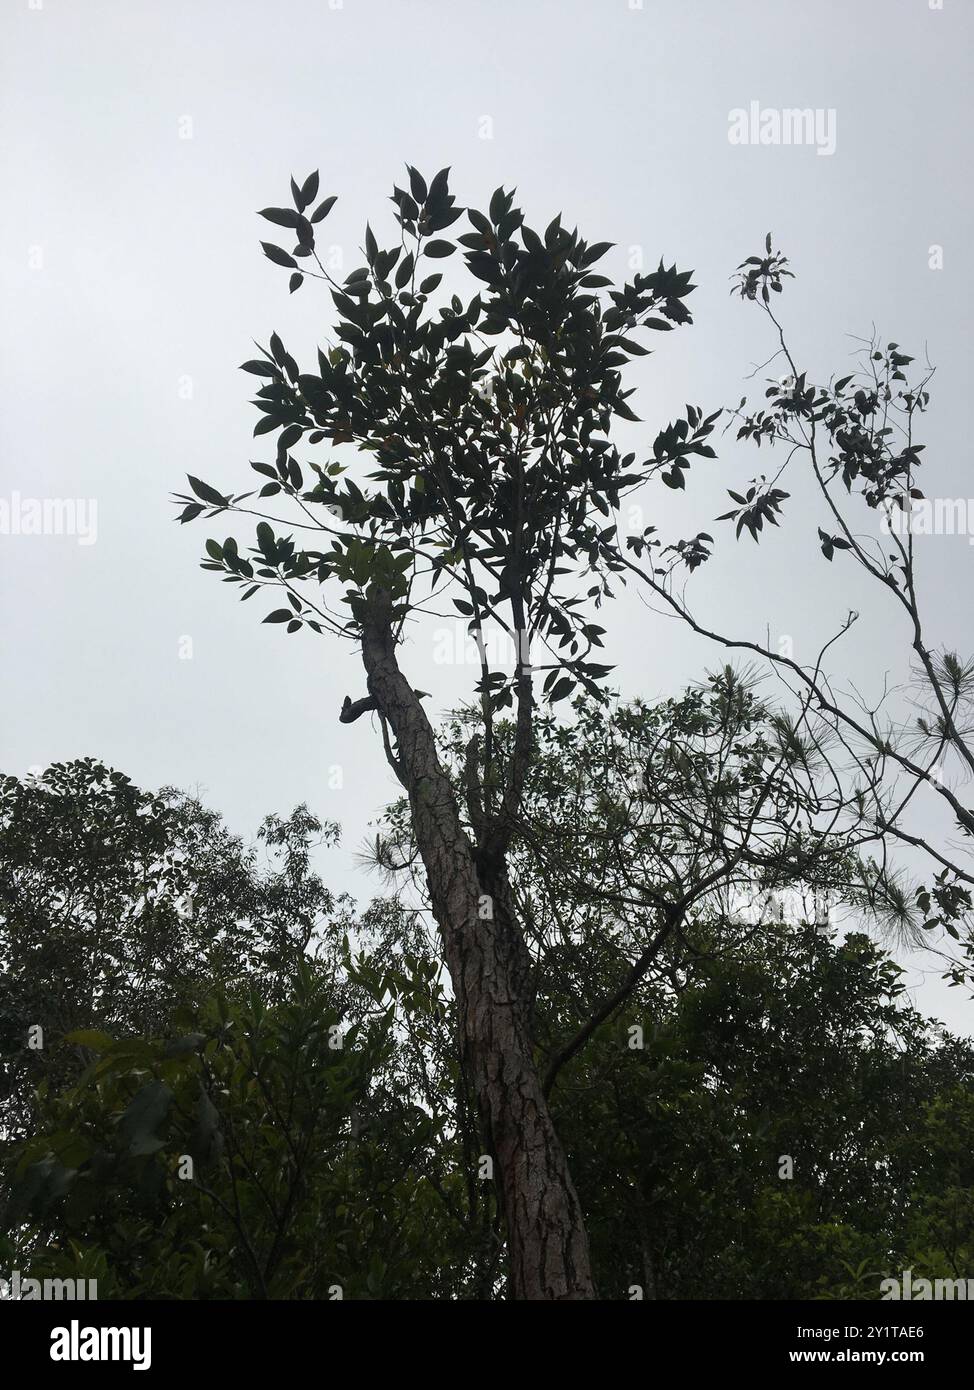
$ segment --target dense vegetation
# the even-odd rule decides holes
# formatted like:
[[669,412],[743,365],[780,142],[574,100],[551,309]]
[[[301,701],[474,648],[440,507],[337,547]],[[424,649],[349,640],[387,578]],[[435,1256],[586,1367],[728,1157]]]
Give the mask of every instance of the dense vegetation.
[[[319,258],[315,237],[334,205],[314,173],[261,214],[290,245],[262,244],[294,292],[316,282],[335,312],[304,370],[276,332],[242,370],[257,380],[255,437],[274,446],[240,493],[190,475],[178,520],[243,524],[252,540],[207,538],[203,563],[245,601],[271,596],[274,632],[354,645],[367,690],[333,713],[346,724],[366,715],[404,797],[389,808],[372,854],[389,890],[362,912],[321,880],[315,845],[338,836],[304,808],[266,821],[257,847],[245,847],[202,805],[175,792],[147,793],[90,759],[0,786],[0,1023],[4,1070],[3,1177],[11,1258],[97,1276],[106,1292],[176,1297],[617,1298],[876,1296],[882,1275],[902,1269],[965,1278],[971,1257],[971,1050],[905,1005],[889,946],[940,950],[944,977],[961,989],[972,984],[973,817],[962,786],[974,769],[974,664],[930,640],[911,528],[889,523],[922,499],[920,429],[932,376],[895,342],[870,341],[848,374],[811,373],[794,354],[776,309],[792,269],[771,241],[739,265],[734,288],[772,334],[762,401],[714,411],[695,405],[644,435],[623,373],[691,319],[692,273],[664,265],[617,285],[601,268],[612,247],[553,220],[534,230],[503,186],[483,209],[458,207],[445,169],[430,180],[408,166],[389,246],[366,226],[361,265],[339,283]],[[696,596],[721,546],[707,529],[668,540],[654,523],[625,532],[620,508],[635,495],[651,516],[657,486],[686,492],[713,460],[720,416],[775,466],[732,489],[724,522],[749,545],[781,524],[811,535],[815,556],[887,604],[873,641],[911,689],[860,691],[844,675],[840,654],[860,615],[847,609],[811,657],[706,623]],[[656,706],[614,696],[599,621],[622,585],[757,672],[730,665]],[[478,652],[466,701],[436,728],[404,666],[413,639],[451,603]],[[758,698],[759,678],[772,670],[781,704]]]
[[[177,793],[150,796],[89,760],[4,786],[2,912],[4,1262],[39,1276],[97,1278],[101,1297],[474,1299],[505,1296],[508,1271],[496,1186],[484,1171],[475,1104],[458,1037],[455,1005],[417,892],[405,887],[361,913],[329,894],[311,865],[323,830],[306,811],[265,824],[262,855],[230,836],[218,817]],[[600,1296],[613,1299],[879,1297],[879,1279],[906,1267],[929,1277],[958,1277],[968,1266],[974,1242],[974,1051],[904,1003],[899,967],[868,935],[759,892],[735,915],[711,897],[624,1003],[561,1068],[550,1097],[587,1217]],[[644,944],[639,916],[553,892],[526,852],[517,876],[534,930],[539,1050],[547,1064]],[[586,802],[602,797],[606,778],[587,786],[597,712],[578,711],[589,736],[561,749],[555,723],[528,802],[560,785],[564,818],[548,826],[580,849]],[[615,727],[640,743],[686,712],[676,705],[618,709]],[[404,851],[400,817],[393,811],[376,851],[387,870]],[[55,941],[69,943],[49,970],[43,966]],[[841,894],[833,881],[830,913],[842,918]],[[44,1028],[42,1047],[28,1044],[37,1023]]]

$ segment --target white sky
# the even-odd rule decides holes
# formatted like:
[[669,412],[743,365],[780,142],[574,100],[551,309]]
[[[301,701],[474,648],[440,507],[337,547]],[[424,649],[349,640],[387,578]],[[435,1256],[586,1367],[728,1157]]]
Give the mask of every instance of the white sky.
[[[354,269],[366,219],[392,236],[390,190],[408,160],[429,176],[449,164],[458,201],[484,205],[497,184],[516,185],[529,222],[545,224],[557,212],[589,238],[619,243],[602,265],[622,278],[631,247],[695,272],[694,327],[668,336],[632,372],[645,425],[628,429],[639,449],[689,401],[711,409],[740,400],[747,373],[773,351],[758,312],[727,296],[731,271],[771,231],[801,277],[782,298],[793,342],[812,376],[841,370],[870,326],[939,367],[927,433],[927,492],[940,497],[974,497],[966,430],[971,374],[970,61],[974,5],[952,0],[933,10],[926,0],[672,0],[530,0],[347,0],[336,8],[326,0],[5,0],[0,15],[0,272],[4,309],[0,348],[0,496],[96,499],[97,543],[82,547],[70,536],[0,536],[0,600],[5,658],[0,710],[0,765],[10,772],[92,753],[149,787],[170,783],[196,790],[247,835],[265,813],[303,802],[345,825],[344,845],[325,865],[331,882],[366,900],[380,886],[355,868],[352,852],[395,787],[368,719],[347,728],[336,721],[342,695],[365,692],[357,656],[333,641],[259,625],[262,611],[196,568],[206,534],[201,523],[177,529],[166,497],[192,472],[231,492],[250,486],[247,460],[271,455],[253,442],[252,380],[235,369],[274,328],[307,361],[331,306],[310,284],[289,300],[285,275],[261,257],[259,207],[288,203],[288,178],[321,169],[322,193],[340,194],[325,237]],[[843,566],[822,561],[809,520],[796,511],[760,548],[726,542],[693,587],[705,616],[741,636],[791,635],[798,659],[808,659],[852,606],[864,616],[839,668],[871,695],[903,676],[904,624]],[[650,698],[677,692],[719,654],[625,596],[604,622],[621,692]],[[654,489],[644,520],[675,536],[710,529],[726,493],[766,465],[728,435],[681,496]],[[927,542],[922,562],[931,641],[971,651],[969,537],[943,536]],[[750,104],[835,111],[836,152],[729,144],[728,112]],[[468,687],[470,669],[433,664],[432,629],[403,656],[407,672],[441,710]],[[920,1004],[970,1032],[970,1005],[914,970]],[[943,270],[929,269],[930,246],[943,247]],[[343,788],[328,788],[334,766],[343,767]]]

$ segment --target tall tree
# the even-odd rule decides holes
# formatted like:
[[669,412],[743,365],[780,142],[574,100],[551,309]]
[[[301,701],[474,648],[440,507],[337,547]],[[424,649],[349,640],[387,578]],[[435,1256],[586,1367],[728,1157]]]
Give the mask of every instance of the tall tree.
[[[650,336],[690,322],[691,273],[663,265],[616,288],[596,267],[611,243],[590,243],[555,217],[541,233],[528,226],[511,193],[497,188],[486,210],[466,209],[470,231],[444,237],[461,216],[443,169],[430,182],[409,166],[409,187],[392,191],[399,244],[384,249],[367,225],[361,265],[339,285],[316,253],[316,228],[335,205],[333,195],[318,203],[319,175],[291,185],[292,206],[263,209],[263,218],[294,235],[292,250],[263,242],[267,258],[290,271],[291,292],[313,279],[329,290],[338,320],[312,371],[303,371],[277,334],[244,369],[261,379],[255,435],[276,434],[275,461],[251,463],[264,482],[258,493],[226,493],[195,477],[180,502],[182,522],[234,512],[257,518],[255,545],[243,552],[234,537],[208,541],[205,567],[242,587],[245,601],[264,588],[284,589],[287,603],[264,618],[288,631],[341,635],[359,646],[368,694],[344,701],[342,721],[377,714],[387,760],[407,793],[410,818],[457,1003],[466,1053],[488,1151],[496,1164],[517,1299],[588,1299],[595,1293],[584,1220],[536,1063],[532,958],[511,878],[511,860],[533,758],[538,698],[554,704],[578,689],[600,699],[609,668],[595,659],[604,632],[591,615],[612,594],[611,579],[638,573],[672,599],[667,573],[703,564],[714,542],[706,531],[668,547],[647,572],[635,561],[659,545],[652,527],[626,547],[613,519],[625,494],[653,480],[678,489],[693,457],[714,458],[710,439],[717,417],[694,407],[657,433],[648,458],[622,453],[611,437],[616,420],[636,421],[621,372]],[[417,692],[401,667],[406,628],[449,594],[479,649],[479,727],[466,743],[462,806]],[[781,773],[788,779],[807,752],[808,704],[822,695],[813,679],[770,762],[733,850],[712,862],[713,883],[733,877]],[[677,928],[697,885],[669,884],[646,899],[664,934]],[[477,291],[467,300],[437,267],[459,249]],[[825,817],[862,817],[858,788],[841,785]],[[295,450],[327,443],[338,452],[320,462],[295,457]],[[513,737],[502,745],[496,722],[504,709],[513,711]],[[498,634],[509,642],[509,660],[496,657]],[[264,509],[287,501],[288,521]],[[328,597],[338,583],[345,614]],[[771,286],[781,269],[769,249]],[[355,478],[364,452],[371,470]]]
[[[592,269],[611,244],[590,244],[555,218],[541,234],[528,227],[510,192],[496,190],[486,211],[467,210],[471,230],[455,241],[441,235],[461,217],[444,169],[429,183],[410,167],[408,189],[393,190],[400,245],[382,250],[370,226],[364,235],[365,264],[337,285],[316,253],[314,228],[330,213],[334,196],[318,203],[318,174],[292,186],[293,208],[266,208],[263,217],[294,234],[293,253],[264,242],[267,257],[291,270],[292,291],[308,276],[328,285],[338,317],[335,345],[318,352],[317,371],[302,372],[278,336],[245,369],[264,379],[255,401],[263,416],[254,433],[277,433],[276,461],[252,465],[266,479],[261,496],[287,495],[311,549],[276,531],[276,520],[247,505],[253,494],[228,496],[192,477],[180,519],[239,509],[259,515],[255,549],[247,557],[232,538],[209,542],[207,566],[244,585],[246,598],[263,586],[283,586],[289,607],[273,610],[265,621],[347,635],[360,647],[369,695],[346,703],[342,718],[355,719],[368,707],[379,714],[387,758],[406,791],[462,1022],[467,1056],[491,1155],[497,1167],[510,1244],[516,1298],[585,1299],[595,1295],[584,1222],[563,1149],[551,1120],[533,1054],[529,956],[508,883],[507,858],[532,749],[535,670],[544,670],[544,694],[556,701],[580,683],[593,692],[607,668],[589,658],[602,639],[575,590],[586,575],[594,598],[606,590],[601,556],[621,495],[643,477],[607,438],[614,418],[634,419],[618,368],[647,350],[634,336],[689,322],[690,274],[661,267],[622,286],[605,309],[599,292],[611,283]],[[436,589],[462,594],[453,600],[481,643],[482,740],[471,746],[467,792],[474,835],[468,835],[420,699],[400,667],[399,646],[407,620],[427,607]],[[294,448],[327,441],[365,451],[374,466],[365,492],[338,461],[308,464],[315,480],[308,486]],[[455,293],[436,307],[442,263],[460,244],[478,290],[466,303]],[[506,706],[515,707],[517,735],[511,757],[501,766],[494,747],[493,717]],[[493,669],[483,633],[492,622],[512,639],[513,670]],[[307,592],[307,582],[345,584],[346,620]],[[713,421],[697,416],[692,434],[679,445],[704,453]]]

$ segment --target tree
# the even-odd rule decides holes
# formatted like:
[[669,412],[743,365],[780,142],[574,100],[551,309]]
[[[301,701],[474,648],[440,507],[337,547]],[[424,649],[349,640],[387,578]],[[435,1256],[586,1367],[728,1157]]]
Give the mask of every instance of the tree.
[[[442,274],[429,265],[453,254],[458,243],[440,236],[460,218],[444,169],[429,183],[410,167],[409,190],[393,190],[400,245],[383,250],[367,226],[362,267],[335,284],[315,252],[315,228],[336,201],[329,196],[306,216],[318,193],[318,173],[292,188],[294,208],[268,208],[262,216],[295,234],[294,254],[265,242],[268,258],[292,270],[292,291],[308,276],[328,284],[338,315],[337,344],[318,354],[317,371],[303,373],[278,336],[245,369],[264,379],[255,401],[263,416],[254,433],[278,433],[275,464],[256,462],[264,499],[281,494],[293,501],[298,525],[320,548],[303,548],[275,531],[276,520],[192,477],[180,520],[240,509],[260,516],[251,560],[232,539],[209,542],[207,566],[244,585],[245,599],[263,586],[283,586],[289,606],[268,613],[268,622],[343,634],[359,644],[367,677],[368,703],[380,716],[387,758],[406,790],[458,1006],[485,1135],[500,1181],[518,1298],[587,1299],[594,1295],[583,1218],[535,1066],[529,991],[530,960],[512,901],[506,861],[532,749],[534,644],[546,647],[544,692],[555,701],[579,684],[593,692],[607,668],[589,659],[603,631],[588,620],[570,581],[591,575],[593,596],[604,592],[602,553],[621,494],[643,477],[607,438],[614,417],[633,419],[618,369],[646,349],[631,335],[686,323],[690,275],[661,267],[624,285],[604,310],[599,292],[611,282],[592,270],[610,244],[590,244],[555,218],[542,235],[528,228],[510,193],[498,188],[487,211],[467,210],[472,230],[458,239],[478,290],[466,304],[455,294],[433,311]],[[437,587],[464,595],[454,600],[484,644],[478,692],[484,724],[480,752],[471,752],[468,784],[475,838],[465,834],[453,789],[437,757],[433,728],[399,664],[398,645],[410,616],[424,611]],[[309,465],[316,481],[307,487],[295,446],[326,441],[370,454],[376,488],[365,493],[339,461]],[[511,759],[501,768],[494,753],[493,716],[507,705],[516,708],[517,737]],[[483,632],[493,622],[515,642],[514,672],[491,669]],[[305,585],[335,581],[346,585],[347,620],[305,595]],[[699,418],[683,447],[705,453],[713,421]]]
[[438,968],[419,958],[414,920],[379,902],[357,919],[310,868],[323,827],[305,810],[263,821],[266,865],[199,802],[170,790],[152,795],[91,758],[50,768],[39,778],[4,780],[0,828],[5,1092],[0,1113],[0,1250],[11,1267],[98,1280],[102,1297],[336,1297],[412,1296],[418,1286],[434,1297],[491,1287],[499,1256],[493,1206],[462,1178],[457,1152],[473,1153],[468,1115],[429,1103],[447,1081],[453,1054]]
[[[499,1291],[497,1257],[468,1197],[470,1168],[452,1091],[458,1060],[451,1004],[437,984],[438,954],[387,914],[384,947],[336,967],[329,958],[297,965],[279,1002],[264,1004],[256,990],[234,1003],[217,996],[182,1021],[193,1030],[165,1041],[82,1034],[92,1064],[71,1086],[40,1094],[36,1133],[6,1154],[8,1260],[39,1278],[97,1278],[100,1298],[487,1299]],[[593,1268],[604,1297],[615,1299],[877,1297],[882,1279],[910,1266],[918,1277],[962,1277],[974,1235],[970,1163],[974,1052],[903,1006],[899,969],[861,933],[840,943],[812,923],[772,920],[725,948],[716,922],[709,950],[673,952],[565,1071],[555,1096],[557,1122],[569,1145],[592,1236]],[[586,960],[585,982],[596,991],[612,979],[606,962]],[[551,989],[539,1009],[544,1024],[565,1002]],[[431,1086],[417,1079],[416,1053]]]
[[[509,857],[515,902],[532,962],[531,991],[537,1005],[535,1042],[546,1058],[543,1087],[550,1092],[562,1067],[581,1051],[598,1028],[624,1008],[643,978],[694,945],[701,930],[711,945],[715,921],[721,924],[723,950],[746,944],[758,920],[785,911],[802,911],[825,926],[836,911],[895,915],[901,906],[878,867],[855,854],[855,840],[840,823],[846,801],[836,790],[829,759],[798,732],[793,721],[762,699],[746,677],[727,667],[680,696],[652,705],[575,698],[571,725],[549,713],[536,718],[533,760],[527,775]],[[374,860],[391,878],[408,874],[413,901],[428,907],[408,807],[402,800],[389,810],[386,829],[376,838]],[[440,756],[456,787],[463,786],[474,710],[466,710],[446,724]],[[505,721],[494,732],[500,757],[509,757],[517,728]],[[557,995],[561,1037],[548,1035],[540,1021]],[[593,982],[608,975],[610,985],[602,998],[593,993]]]
[[56,1086],[79,1074],[85,1064],[84,1049],[54,1049],[63,1036],[82,1027],[150,1037],[159,1035],[179,1008],[197,1005],[217,984],[228,992],[257,985],[271,999],[307,947],[317,945],[322,918],[347,915],[347,904],[334,896],[310,868],[311,847],[337,838],[337,825],[323,826],[301,806],[288,818],[268,816],[258,834],[268,856],[265,864],[196,799],[169,789],[153,794],[137,788],[126,775],[89,758],[51,766],[36,779],[0,779],[0,1044],[4,1130],[9,1134],[29,1132],[33,1090],[42,1079]]
[[[880,1279],[910,1266],[918,1278],[962,1277],[973,1238],[970,1156],[974,1054],[905,1006],[899,968],[860,932],[837,942],[834,929],[871,898],[842,836],[803,862],[788,844],[804,773],[781,776],[777,830],[769,812],[730,880],[708,882],[711,856],[722,857],[751,816],[782,732],[773,715],[733,673],[722,672],[677,700],[612,707],[579,698],[574,727],[542,715],[511,860],[516,903],[531,957],[535,1040],[557,1129],[566,1141],[591,1237],[594,1279],[604,1298],[877,1296]],[[184,974],[144,1012],[116,1009],[112,1023],[84,973],[50,974],[48,1014],[73,1020],[73,1032],[48,1039],[23,1138],[1,1117],[2,1258],[36,1277],[97,1278],[100,1297],[487,1299],[504,1295],[509,1273],[493,1184],[478,1173],[481,1144],[455,1000],[448,990],[413,844],[407,807],[392,807],[374,854],[399,889],[361,914],[322,912],[304,949],[215,954],[199,976]],[[50,903],[70,895],[83,868],[85,895],[104,904],[103,932],[138,946],[126,897],[112,892],[134,878],[143,841],[128,838],[147,816],[103,818],[106,783],[81,762],[75,776],[22,784],[23,802],[66,826],[100,825],[102,853],[74,860],[35,840],[30,880]],[[176,820],[158,844],[179,845],[185,881],[205,885],[213,862],[225,863],[221,934],[245,942],[250,923],[226,915],[256,881],[218,818],[195,806],[193,836]],[[651,897],[675,877],[696,891],[678,927],[656,940]],[[440,758],[450,777],[462,783],[470,716],[443,730]],[[151,808],[156,800],[115,773],[108,782],[129,806]],[[302,868],[286,889],[306,902],[323,891]],[[500,757],[517,732],[504,720],[497,727]],[[303,865],[310,816],[290,848]]]
[[[497,1170],[517,1299],[587,1299],[595,1293],[584,1220],[537,1065],[532,955],[511,872],[537,740],[538,695],[553,705],[577,689],[601,699],[609,668],[595,660],[603,632],[590,613],[612,595],[611,581],[637,575],[690,621],[673,590],[673,575],[703,565],[714,542],[707,531],[664,548],[653,527],[624,544],[613,518],[623,496],[651,481],[681,489],[692,460],[716,456],[709,440],[718,417],[693,406],[656,434],[649,457],[623,454],[610,437],[616,420],[636,421],[621,370],[646,349],[644,336],[688,323],[692,274],[663,266],[618,287],[594,270],[611,243],[589,243],[555,217],[542,233],[529,228],[510,191],[496,189],[486,211],[466,210],[471,230],[453,239],[442,236],[461,216],[444,169],[429,183],[409,166],[409,188],[392,192],[400,244],[385,249],[367,225],[361,266],[338,285],[316,255],[315,228],[332,211],[333,195],[318,203],[319,175],[291,185],[293,207],[265,208],[262,217],[295,235],[293,249],[262,243],[269,260],[290,270],[292,293],[311,278],[328,287],[338,318],[314,371],[303,371],[277,334],[243,369],[261,379],[255,435],[276,434],[275,461],[251,464],[265,481],[259,492],[227,493],[191,476],[191,493],[179,498],[181,522],[233,513],[257,518],[255,543],[245,554],[235,538],[208,541],[205,567],[240,587],[245,601],[264,588],[284,589],[287,603],[264,618],[289,632],[341,635],[359,646],[368,694],[344,703],[340,719],[377,714],[386,758],[406,792],[412,838],[421,858],[460,1017],[465,1053],[487,1148]],[[406,632],[448,594],[479,648],[478,726],[466,742],[462,799],[438,753],[435,732],[399,660]],[[796,709],[754,791],[755,817],[811,756],[827,759],[827,742],[813,723],[820,708],[832,715],[830,733],[844,733],[816,672],[801,675]],[[863,823],[870,789],[841,780],[824,810],[804,793],[805,821],[788,847],[804,857],[783,876],[810,870],[806,841]],[[731,879],[753,849],[753,821],[744,817],[732,853],[714,858],[711,882],[651,892],[646,902],[663,937],[679,929],[693,894]],[[767,258],[744,270],[745,297],[769,298],[787,272],[768,244]],[[459,246],[477,291],[467,300],[440,289],[444,274],[429,265],[451,258]],[[935,901],[948,928],[970,900],[962,886],[944,877],[918,904]],[[744,499],[745,525],[754,535],[782,501],[774,487]],[[883,849],[906,804],[885,805],[881,817],[860,833],[860,843]],[[828,404],[829,422],[841,443],[853,407]],[[296,458],[294,450],[326,443],[341,451],[320,463]],[[798,413],[827,409],[807,395],[803,378],[789,397]],[[613,1006],[610,997],[581,1026],[579,1047]],[[502,743],[497,718],[510,708],[514,734]],[[345,615],[325,596],[336,582],[344,588]],[[264,509],[275,497],[290,505],[287,521]],[[509,662],[492,655],[498,633],[510,642]],[[880,876],[880,896],[895,899],[896,880]],[[910,445],[896,476],[910,475],[916,453]],[[940,701],[945,737],[951,738],[951,708]],[[881,757],[887,740],[865,731]],[[353,478],[365,452],[372,471]],[[643,568],[644,552],[664,562]],[[845,453],[859,458],[858,435]]]
[[197,1030],[170,1041],[111,1037],[88,1029],[68,1036],[94,1056],[75,1086],[42,1102],[43,1125],[15,1154],[7,1219],[32,1270],[98,1279],[100,1297],[276,1298],[334,1299],[408,1295],[418,1281],[432,1282],[432,1262],[445,1253],[436,1238],[439,1205],[430,1189],[416,1180],[410,1150],[423,1147],[434,1121],[413,1106],[406,1126],[373,1091],[375,1077],[392,1045],[389,1015],[348,1025],[330,972],[308,961],[292,969],[284,999],[267,1006],[256,990],[236,1004],[219,995],[196,1013]]
[[[947,1113],[969,1142],[974,1055],[969,1042],[952,1039],[903,1003],[900,969],[861,932],[839,941],[810,922],[771,921],[734,946],[689,956],[635,996],[614,1027],[601,1031],[559,1083],[557,1113],[592,1231],[594,1260],[608,1296],[677,1299],[879,1298],[881,1280],[912,1266],[943,1278],[969,1249],[972,1237],[970,1173],[937,1117]],[[645,1032],[643,1047],[633,1049],[631,1029],[638,1023]],[[941,1166],[952,1175],[941,1187]]]
[[[916,888],[911,909],[927,932],[941,931],[961,945],[959,958],[948,959],[944,977],[953,985],[974,984],[974,931],[969,918],[974,869],[970,861],[974,817],[954,779],[966,781],[974,770],[974,662],[945,647],[931,645],[914,537],[932,533],[936,510],[919,486],[925,446],[916,435],[930,401],[931,365],[910,373],[915,360],[895,340],[883,345],[875,334],[859,349],[856,369],[821,385],[799,364],[771,303],[793,273],[768,234],[763,254],[750,256],[739,266],[733,293],[758,306],[768,321],[777,348],[763,368],[776,363],[786,374],[767,380],[764,405],[748,411],[746,395],[731,414],[738,422],[737,438],[785,454],[779,467],[727,492],[735,506],[717,520],[734,522],[738,541],[746,531],[755,543],[784,516],[789,494],[778,484],[804,465],[819,512],[816,537],[825,562],[842,562],[879,589],[891,608],[891,621],[882,631],[897,634],[891,657],[913,663],[907,690],[884,689],[869,701],[829,667],[836,647],[861,619],[851,608],[813,662],[802,663],[762,642],[711,629],[675,582],[678,574],[700,568],[713,553],[696,538],[663,548],[653,526],[629,541],[623,567],[695,631],[728,650],[761,658],[799,705],[798,725],[818,747],[831,747],[855,812],[859,843],[885,862],[890,848],[912,847],[931,876]],[[926,805],[943,825],[943,834],[932,833],[916,811]],[[675,485],[685,488],[689,459],[682,463]],[[948,834],[959,832],[960,839],[945,846]],[[674,556],[672,563],[657,563],[663,553]],[[890,710],[894,694],[907,697]]]
[[[559,1133],[563,1135],[588,1221],[597,1283],[604,1297],[690,1298],[879,1297],[881,1279],[911,1265],[932,1279],[960,1269],[971,1237],[969,1176],[942,1122],[967,1135],[974,1053],[906,1006],[900,970],[861,930],[864,922],[899,918],[897,902],[884,903],[876,866],[861,861],[845,834],[814,846],[795,827],[830,776],[824,760],[799,760],[779,778],[732,875],[711,876],[759,807],[767,755],[793,739],[789,724],[733,672],[722,671],[683,695],[651,707],[576,700],[573,724],[542,716],[511,861],[519,911],[534,962],[535,1029]],[[406,807],[399,804],[375,845],[375,862],[400,883],[407,905],[425,901]],[[677,878],[689,902],[678,927],[661,935],[651,897]],[[459,717],[444,731],[442,758],[460,783],[470,718]]]

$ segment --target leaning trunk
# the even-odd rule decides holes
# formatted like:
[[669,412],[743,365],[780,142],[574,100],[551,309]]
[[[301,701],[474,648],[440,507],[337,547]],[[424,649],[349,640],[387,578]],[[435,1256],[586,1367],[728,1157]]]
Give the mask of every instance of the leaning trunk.
[[387,605],[374,601],[363,631],[363,656],[370,694],[396,737],[398,772],[409,796],[414,832],[426,870],[433,911],[438,923],[460,1015],[466,1053],[484,1130],[497,1174],[508,1237],[513,1295],[516,1299],[569,1300],[595,1298],[585,1224],[562,1146],[555,1131],[532,1055],[529,956],[514,914],[503,865],[480,865],[463,827],[451,784],[439,763],[432,729],[415,694],[398,668]]

